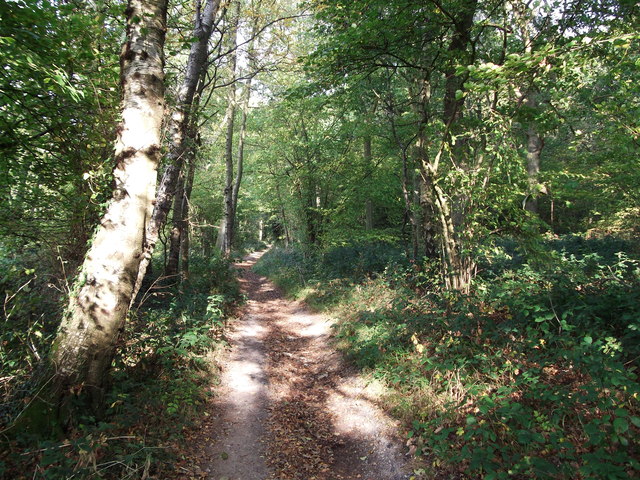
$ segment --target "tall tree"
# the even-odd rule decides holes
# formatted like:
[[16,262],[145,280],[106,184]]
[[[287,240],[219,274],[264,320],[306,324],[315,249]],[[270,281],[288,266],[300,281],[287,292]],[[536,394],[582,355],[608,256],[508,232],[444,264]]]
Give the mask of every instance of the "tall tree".
[[185,188],[185,172],[180,172],[173,201],[173,224],[169,236],[169,249],[164,274],[172,285],[181,281],[177,277],[179,266],[181,249],[180,249],[184,228],[184,224]]
[[[464,290],[469,287],[475,266],[473,259],[467,253],[466,236],[468,236],[469,200],[468,193],[463,191],[449,196],[438,184],[440,156],[444,150],[445,141],[450,152],[453,167],[467,173],[473,167],[468,156],[467,143],[461,122],[465,101],[465,90],[464,83],[468,75],[457,71],[459,65],[466,67],[474,62],[471,31],[478,4],[477,0],[466,0],[457,5],[457,11],[450,13],[452,31],[443,71],[445,78],[445,85],[443,97],[443,115],[442,122],[445,126],[441,147],[435,157],[433,162],[423,157],[421,161],[421,171],[424,187],[431,193],[426,197],[432,200],[424,204],[431,210],[435,211],[439,226],[438,231],[440,241],[443,272],[446,286],[454,290]],[[431,86],[427,83],[422,85],[418,97],[429,98],[427,91]]]
[[240,14],[240,1],[235,1],[235,10],[230,21],[229,34],[229,49],[231,53],[229,64],[229,82],[230,84],[227,95],[226,131],[224,156],[225,166],[224,210],[216,245],[218,249],[226,255],[230,253],[234,218],[233,194],[234,186],[233,149],[235,121],[237,107],[236,106],[236,90],[237,44],[238,26]]
[[[188,276],[189,264],[189,206],[195,173],[197,151],[197,147],[194,128],[189,128],[189,141],[193,144],[185,154],[185,171],[180,174],[177,185],[172,216],[173,223],[169,237],[169,251],[164,276],[168,278],[171,283],[178,283]],[[195,100],[194,105],[199,101]]]
[[193,155],[189,160],[188,165],[183,192],[182,203],[182,217],[180,220],[180,270],[181,278],[186,280],[189,276],[189,271],[190,237],[190,201],[194,183],[196,163],[196,159]]
[[[373,204],[371,196],[367,196],[365,200],[365,229],[369,231],[373,230]],[[372,164],[372,140],[370,135],[365,135],[363,139],[363,152],[364,160],[366,164]]]
[[157,190],[156,199],[146,228],[143,258],[138,272],[132,302],[141,286],[161,229],[164,225],[176,190],[176,185],[182,168],[185,151],[189,145],[187,133],[192,106],[198,83],[207,62],[208,46],[213,29],[216,16],[220,6],[220,0],[207,0],[204,9],[200,10],[200,2],[198,2],[194,19],[193,41],[191,45],[184,77],[176,96],[176,105],[170,118],[168,127],[169,151],[167,158],[168,162]]
[[115,352],[117,339],[125,320],[143,251],[145,224],[150,214],[155,191],[156,173],[161,151],[161,127],[164,109],[164,67],[163,49],[165,37],[167,4],[166,0],[130,0],[127,9],[127,38],[121,53],[122,120],[116,145],[113,197],[102,220],[86,257],[51,352],[51,361],[55,374],[53,381],[54,391],[60,401],[60,416],[65,417],[71,392],[85,390],[95,407],[101,403],[106,376]]
[[228,234],[229,238],[229,244],[233,243],[237,228],[238,212],[238,198],[243,176],[246,138],[247,134],[247,125],[249,106],[251,97],[253,76],[257,73],[255,45],[258,31],[258,17],[256,14],[251,30],[249,43],[247,51],[247,60],[246,79],[243,86],[240,103],[240,128],[236,156],[236,160],[235,177],[233,181],[231,197],[232,203],[232,218],[228,226],[230,229]]
[[[535,121],[539,101],[533,78],[529,80],[530,85],[525,86],[522,94],[526,110],[525,130],[526,166],[528,185],[528,189],[524,204],[524,208],[530,212],[538,214],[538,198],[540,191],[539,181],[541,154],[544,144],[544,140]],[[534,31],[534,9],[530,6],[530,2],[523,3],[515,2],[513,6],[517,25],[526,56],[532,56],[534,49],[534,42],[537,35]],[[535,71],[531,74],[535,76]]]

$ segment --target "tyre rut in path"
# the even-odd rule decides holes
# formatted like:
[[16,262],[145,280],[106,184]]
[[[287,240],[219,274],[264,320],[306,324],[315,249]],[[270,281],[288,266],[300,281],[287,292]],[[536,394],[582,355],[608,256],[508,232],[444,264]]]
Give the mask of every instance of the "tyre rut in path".
[[346,365],[330,343],[331,328],[328,318],[312,313],[301,303],[287,300],[273,284],[249,270],[262,253],[255,253],[236,265],[242,270],[241,283],[248,302],[242,316],[234,324],[229,335],[231,350],[224,364],[220,387],[216,389],[216,397],[210,410],[213,418],[199,436],[198,442],[207,443],[199,460],[202,476],[211,480],[401,480],[409,478],[409,469],[402,451],[402,444],[395,434],[397,427],[375,404],[376,398],[361,378]]

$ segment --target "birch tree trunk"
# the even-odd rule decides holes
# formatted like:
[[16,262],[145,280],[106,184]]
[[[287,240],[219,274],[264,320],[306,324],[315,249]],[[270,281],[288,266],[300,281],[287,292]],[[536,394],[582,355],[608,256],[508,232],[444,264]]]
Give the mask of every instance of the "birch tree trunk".
[[51,362],[55,371],[53,386],[58,402],[58,417],[65,421],[72,393],[85,392],[95,408],[102,403],[105,380],[116,350],[116,342],[124,324],[143,252],[145,225],[152,207],[155,189],[156,175],[161,149],[161,129],[164,107],[164,92],[163,51],[166,29],[167,0],[129,0],[127,15],[127,38],[120,57],[123,94],[122,109],[122,122],[117,139],[115,153],[116,166],[114,173],[115,187],[112,198],[83,264],[51,352]]
[[214,21],[220,5],[220,0],[207,0],[202,13],[198,8],[195,15],[193,36],[196,40],[191,45],[185,76],[177,95],[177,104],[171,116],[168,127],[169,135],[169,146],[168,163],[157,190],[156,198],[150,218],[146,228],[144,251],[138,272],[134,290],[131,301],[134,301],[146,273],[153,251],[158,240],[160,229],[164,226],[175,191],[187,144],[187,137],[186,132],[190,117],[191,109],[199,78],[206,64],[208,44],[213,30]]

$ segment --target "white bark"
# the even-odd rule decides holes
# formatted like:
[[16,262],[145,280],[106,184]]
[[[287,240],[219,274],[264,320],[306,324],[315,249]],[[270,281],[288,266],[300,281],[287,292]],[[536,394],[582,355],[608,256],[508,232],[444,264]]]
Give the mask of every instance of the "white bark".
[[100,402],[105,377],[114,356],[117,339],[126,317],[143,249],[145,226],[155,193],[156,174],[161,148],[161,126],[164,108],[164,91],[163,50],[166,28],[166,0],[129,0],[127,31],[127,41],[121,53],[121,75],[123,91],[122,122],[116,145],[115,189],[110,203],[86,257],[52,350],[51,358],[56,375],[55,388],[58,395],[65,397],[72,388],[88,390],[95,405]]

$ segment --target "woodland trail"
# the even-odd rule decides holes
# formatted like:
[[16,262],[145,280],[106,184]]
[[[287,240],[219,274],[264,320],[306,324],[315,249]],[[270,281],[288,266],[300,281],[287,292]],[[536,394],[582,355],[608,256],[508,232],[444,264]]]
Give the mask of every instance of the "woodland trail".
[[402,444],[396,433],[397,427],[376,405],[376,395],[356,373],[345,364],[340,355],[330,344],[330,322],[325,316],[311,313],[302,303],[287,300],[273,284],[250,270],[262,253],[254,253],[236,266],[242,270],[241,285],[249,300],[242,316],[233,324],[229,335],[230,349],[224,362],[221,382],[209,407],[209,419],[190,440],[193,457],[188,460],[198,465],[192,478],[206,478],[212,480],[401,480],[409,478],[409,471]]

